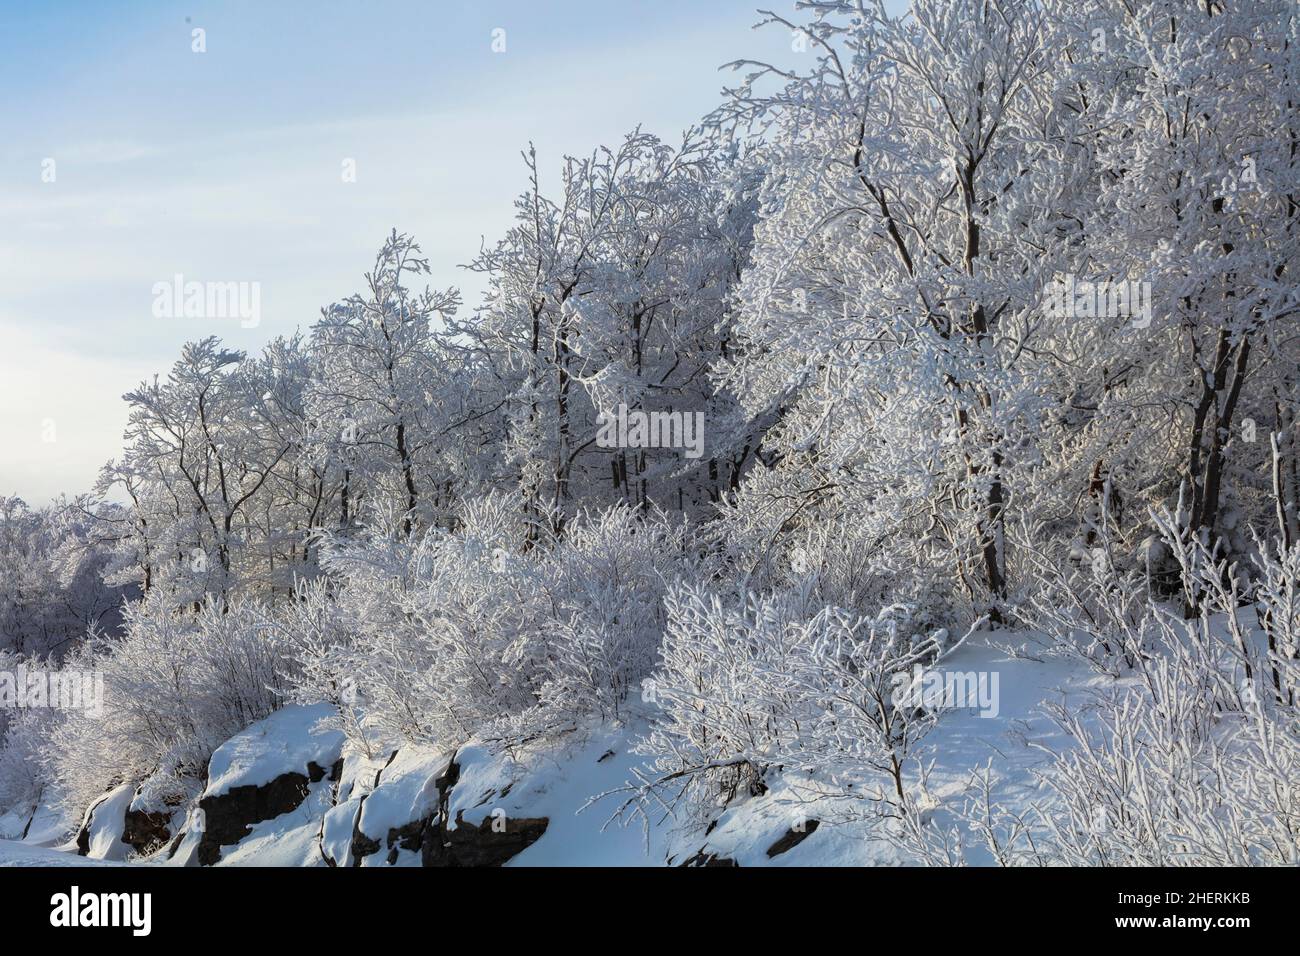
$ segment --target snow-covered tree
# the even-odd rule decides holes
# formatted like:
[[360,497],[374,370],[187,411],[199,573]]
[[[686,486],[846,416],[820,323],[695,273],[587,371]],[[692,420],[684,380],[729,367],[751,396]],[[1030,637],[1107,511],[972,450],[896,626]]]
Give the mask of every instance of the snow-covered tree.
[[443,462],[445,446],[456,442],[447,436],[468,423],[461,419],[464,403],[458,358],[440,346],[435,334],[437,325],[453,315],[461,300],[455,289],[412,291],[403,282],[430,271],[413,238],[393,232],[378,255],[373,270],[366,275],[367,292],[326,308],[312,331],[312,378],[307,401],[311,436],[317,461],[329,463],[342,477],[339,520],[344,526],[356,517],[367,495],[377,498],[380,509],[398,501],[404,513],[401,526],[408,535],[417,524],[427,525],[452,502],[452,482],[460,477]]

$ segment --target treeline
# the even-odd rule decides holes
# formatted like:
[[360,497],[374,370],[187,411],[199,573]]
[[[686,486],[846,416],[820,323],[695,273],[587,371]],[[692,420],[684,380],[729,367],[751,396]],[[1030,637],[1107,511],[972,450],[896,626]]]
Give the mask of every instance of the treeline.
[[[245,356],[209,339],[189,345],[169,374],[132,390],[125,448],[94,489],[127,505],[81,504],[109,581],[141,589],[122,630],[81,642],[78,663],[107,673],[110,717],[94,725],[72,716],[9,734],[40,772],[17,800],[56,790],[74,808],[121,779],[145,781],[168,806],[185,800],[214,744],[286,699],[333,700],[354,744],[368,751],[396,738],[451,743],[477,735],[508,746],[623,713],[643,679],[655,680],[664,713],[644,742],[653,766],[631,800],[743,798],[780,766],[822,767],[818,788],[873,780],[921,858],[951,856],[915,809],[909,762],[927,726],[887,701],[889,675],[935,658],[971,625],[1038,628],[1051,652],[1144,681],[1103,714],[1139,707],[1152,754],[1106,751],[1095,763],[1123,776],[1146,760],[1184,810],[1082,843],[1070,836],[1090,784],[1080,765],[1062,763],[1038,832],[1022,820],[971,824],[1025,853],[1022,837],[1037,832],[1060,861],[1148,862],[1176,857],[1190,817],[1222,838],[1187,851],[1208,862],[1294,861],[1300,466],[1298,23],[1290,2],[920,0],[901,18],[877,5],[817,0],[799,21],[770,16],[805,52],[801,71],[742,61],[740,85],[677,147],[637,130],[615,147],[563,161],[559,194],[545,195],[532,149],[512,228],[468,265],[488,278],[487,299],[467,309],[456,291],[421,288],[429,266],[411,236],[391,234],[355,296],[327,308],[310,330]],[[597,442],[602,417],[619,408],[703,415],[704,455]],[[1233,768],[1211,788],[1162,726],[1191,726],[1211,765]],[[1239,606],[1260,609],[1251,634],[1223,628]],[[1224,712],[1243,718],[1231,741],[1218,729]],[[1095,743],[1060,715],[1085,752]],[[1137,811],[1111,795],[1116,819]]]

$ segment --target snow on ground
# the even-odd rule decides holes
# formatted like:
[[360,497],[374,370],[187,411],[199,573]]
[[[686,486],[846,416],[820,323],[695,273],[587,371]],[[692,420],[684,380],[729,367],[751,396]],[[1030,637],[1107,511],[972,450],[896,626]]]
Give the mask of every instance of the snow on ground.
[[[748,866],[900,865],[906,862],[898,849],[872,832],[870,822],[827,822],[843,815],[829,801],[811,801],[787,781],[775,779],[770,793],[738,803],[721,812],[706,838],[686,816],[655,816],[648,847],[641,823],[605,825],[623,798],[612,794],[578,813],[592,796],[614,790],[629,780],[644,758],[629,751],[636,738],[645,728],[644,718],[633,718],[624,728],[603,728],[554,752],[529,753],[522,767],[502,755],[491,756],[480,747],[463,747],[456,757],[463,767],[452,797],[450,817],[475,825],[498,810],[507,816],[550,817],[547,833],[507,864],[511,866],[585,865],[602,866],[661,865],[671,857],[676,864],[701,851]],[[922,745],[925,753],[936,760],[928,781],[928,794],[938,806],[962,804],[972,770],[992,761],[994,784],[1001,799],[1014,810],[1039,793],[1032,770],[1049,759],[1042,751],[1025,746],[1028,741],[1054,749],[1064,743],[1040,709],[1041,702],[1062,699],[1082,705],[1085,690],[1108,681],[1077,662],[1015,658],[989,643],[986,635],[977,635],[946,658],[937,671],[983,674],[990,683],[996,674],[997,708],[986,717],[974,709],[948,711]],[[819,825],[793,848],[769,858],[766,851],[804,820],[819,820]]]
[[0,840],[21,841],[29,846],[52,846],[62,841],[76,823],[68,820],[65,811],[43,802],[34,812],[11,811],[0,817]]
[[[1013,658],[988,642],[988,635],[975,635],[934,669],[942,673],[966,672],[997,679],[997,713],[984,716],[975,708],[947,711],[930,734],[923,739],[920,754],[935,761],[928,777],[927,792],[934,807],[961,807],[973,771],[991,762],[995,789],[1003,807],[1017,811],[1038,793],[1033,770],[1048,760],[1046,753],[1027,746],[1028,742],[1055,749],[1065,742],[1040,710],[1042,702],[1061,699],[1082,704],[1085,691],[1109,680],[1070,660]],[[708,838],[699,840],[699,851],[748,866],[879,866],[902,865],[908,862],[897,847],[872,832],[876,824],[866,821],[822,823],[843,816],[843,806],[826,799],[809,799],[807,791],[788,781],[774,781],[770,793],[738,803],[722,812]],[[819,825],[793,848],[770,858],[766,852],[793,828],[815,819]],[[696,850],[679,840],[674,843],[678,861]],[[975,862],[992,863],[991,859],[980,859],[981,848],[970,848]],[[1010,639],[1004,631],[996,636],[999,642]],[[914,778],[914,765],[906,771]]]
[[[588,805],[593,796],[620,788],[645,759],[630,750],[647,726],[648,714],[633,715],[621,726],[597,726],[572,733],[560,743],[500,754],[474,742],[455,752],[461,773],[450,794],[450,826],[476,826],[495,814],[511,819],[548,817],[543,836],[508,862],[510,866],[639,866],[681,862],[699,852],[751,866],[899,865],[909,862],[865,821],[837,822],[836,806],[808,798],[788,780],[775,779],[769,792],[716,812],[706,836],[698,820],[657,816],[647,838],[639,822],[626,826],[608,820],[623,798],[611,795]],[[948,711],[922,745],[934,762],[925,797],[939,810],[961,805],[972,770],[991,762],[998,801],[1015,811],[1038,794],[1033,770],[1048,758],[1028,742],[1055,749],[1063,743],[1039,708],[1051,698],[1082,706],[1086,691],[1109,681],[1077,662],[1013,658],[978,634],[946,659],[938,670],[996,676],[996,715],[971,709]],[[361,833],[383,846],[361,862],[370,865],[419,865],[420,852],[388,846],[388,832],[429,817],[439,802],[436,780],[445,771],[450,753],[436,748],[405,747],[396,753],[348,754],[337,786],[327,778],[311,785],[301,807],[256,825],[237,847],[223,848],[221,865],[323,866],[348,864],[359,811]],[[328,768],[343,750],[343,735],[316,727],[330,711],[323,706],[287,708],[233,738],[213,755],[207,794],[222,793],[234,786],[261,784],[311,763]],[[86,858],[12,842],[0,843],[0,865],[89,864]],[[818,821],[805,838],[770,858],[768,849],[810,820]],[[192,855],[183,844],[172,862],[183,865]]]
[[217,866],[249,866],[306,867],[327,865],[321,855],[319,841],[322,818],[331,806],[332,782],[323,780],[310,786],[306,797],[301,805],[294,810],[269,820],[251,824],[252,834],[246,837],[235,847],[223,847]]
[[0,866],[23,866],[40,867],[61,866],[72,867],[125,865],[108,861],[92,860],[79,856],[75,853],[9,840],[0,840]]
[[128,783],[118,786],[93,806],[87,825],[89,829],[88,856],[94,859],[121,861],[126,860],[132,848],[121,840],[124,829],[126,811],[131,804],[135,791],[135,785]]
[[605,825],[620,801],[610,797],[583,810],[591,797],[622,786],[645,758],[629,752],[635,737],[646,728],[643,720],[635,720],[620,728],[601,728],[578,737],[556,751],[529,754],[526,769],[498,755],[494,757],[479,747],[466,747],[456,755],[462,771],[449,805],[449,818],[475,825],[498,811],[509,817],[549,817],[548,829],[539,840],[509,861],[506,866],[656,866],[664,861],[666,828],[653,829],[648,852],[641,826]]

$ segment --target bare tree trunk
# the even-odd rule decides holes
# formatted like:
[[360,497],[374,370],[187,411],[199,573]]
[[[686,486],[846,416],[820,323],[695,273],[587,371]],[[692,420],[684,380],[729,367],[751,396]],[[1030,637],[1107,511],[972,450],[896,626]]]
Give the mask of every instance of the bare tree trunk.
[[413,473],[413,464],[410,457],[406,442],[404,421],[399,420],[396,432],[396,441],[397,449],[402,466],[403,478],[407,493],[407,510],[403,522],[403,529],[404,535],[409,537],[413,528],[413,518],[418,502],[418,495]]

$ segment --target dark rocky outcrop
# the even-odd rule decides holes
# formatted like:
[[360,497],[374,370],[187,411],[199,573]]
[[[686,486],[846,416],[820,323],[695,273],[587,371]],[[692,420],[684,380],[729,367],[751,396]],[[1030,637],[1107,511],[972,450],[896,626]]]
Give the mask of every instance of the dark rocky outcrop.
[[[461,780],[461,769],[457,754],[453,754],[444,773],[435,780],[439,795],[439,807],[424,837],[421,858],[425,867],[499,867],[537,841],[546,831],[550,820],[545,817],[509,817],[489,814],[476,826],[466,823],[463,818],[463,810],[457,813],[454,827],[449,827],[451,793]],[[510,783],[498,796],[505,797],[514,786]],[[479,805],[491,798],[489,794]]]
[[216,796],[204,796],[198,803],[204,814],[204,831],[198,847],[198,860],[201,865],[213,865],[221,859],[220,847],[236,844],[250,833],[251,824],[271,819],[296,809],[307,796],[309,777],[292,771],[281,775],[261,786],[238,786]]
[[801,829],[797,830],[792,828],[767,849],[766,854],[770,859],[790,850],[801,843],[815,832],[821,824],[815,818],[806,821]]
[[295,772],[285,773],[260,786],[236,786],[219,795],[202,797],[198,804],[204,815],[204,831],[197,850],[198,863],[207,867],[221,860],[220,847],[237,844],[251,832],[251,825],[274,818],[297,809],[307,796],[309,784],[326,779],[336,782],[341,774],[343,764],[340,759],[327,770],[313,762],[308,762],[306,775]]
[[[326,768],[320,766],[313,761],[308,761],[308,774],[309,782],[314,783],[319,782],[326,777]],[[328,770],[330,782],[337,782],[341,779],[343,768],[343,759],[341,756]]]
[[85,816],[82,825],[77,834],[76,843],[78,855],[83,856],[87,856],[89,852],[90,826],[93,818],[94,806],[93,804]]
[[399,848],[414,851],[421,851],[427,834],[432,824],[432,817],[413,821],[401,827],[389,829],[386,841],[389,851],[387,862],[391,865],[397,862]]
[[486,817],[477,827],[463,822],[463,813],[458,813],[455,827],[447,830],[444,825],[434,829],[424,843],[422,855],[423,865],[427,867],[499,867],[538,840],[545,832],[549,824],[547,817],[528,818]]
[[[461,768],[454,755],[433,782],[438,792],[438,804],[428,816],[389,829],[382,841],[363,832],[360,826],[360,811],[354,828],[351,849],[352,866],[360,866],[363,858],[387,850],[385,861],[391,865],[398,861],[401,850],[419,852],[422,865],[429,867],[499,867],[543,836],[550,822],[547,817],[522,817],[508,818],[500,814],[487,816],[477,825],[463,821],[463,810],[457,813],[454,825],[448,826],[452,790],[460,780]],[[477,804],[482,805],[494,797],[505,796],[504,792],[489,791]]]
[[739,865],[735,860],[719,856],[702,849],[678,865],[684,867],[738,867]]
[[[380,841],[369,838],[360,829],[358,824],[354,829],[351,851],[352,866],[359,867],[363,858],[378,852],[383,848]],[[361,814],[358,813],[358,820]]]
[[165,845],[171,838],[170,826],[172,814],[165,812],[152,812],[133,809],[126,810],[122,840],[133,848],[139,855],[148,855]]

